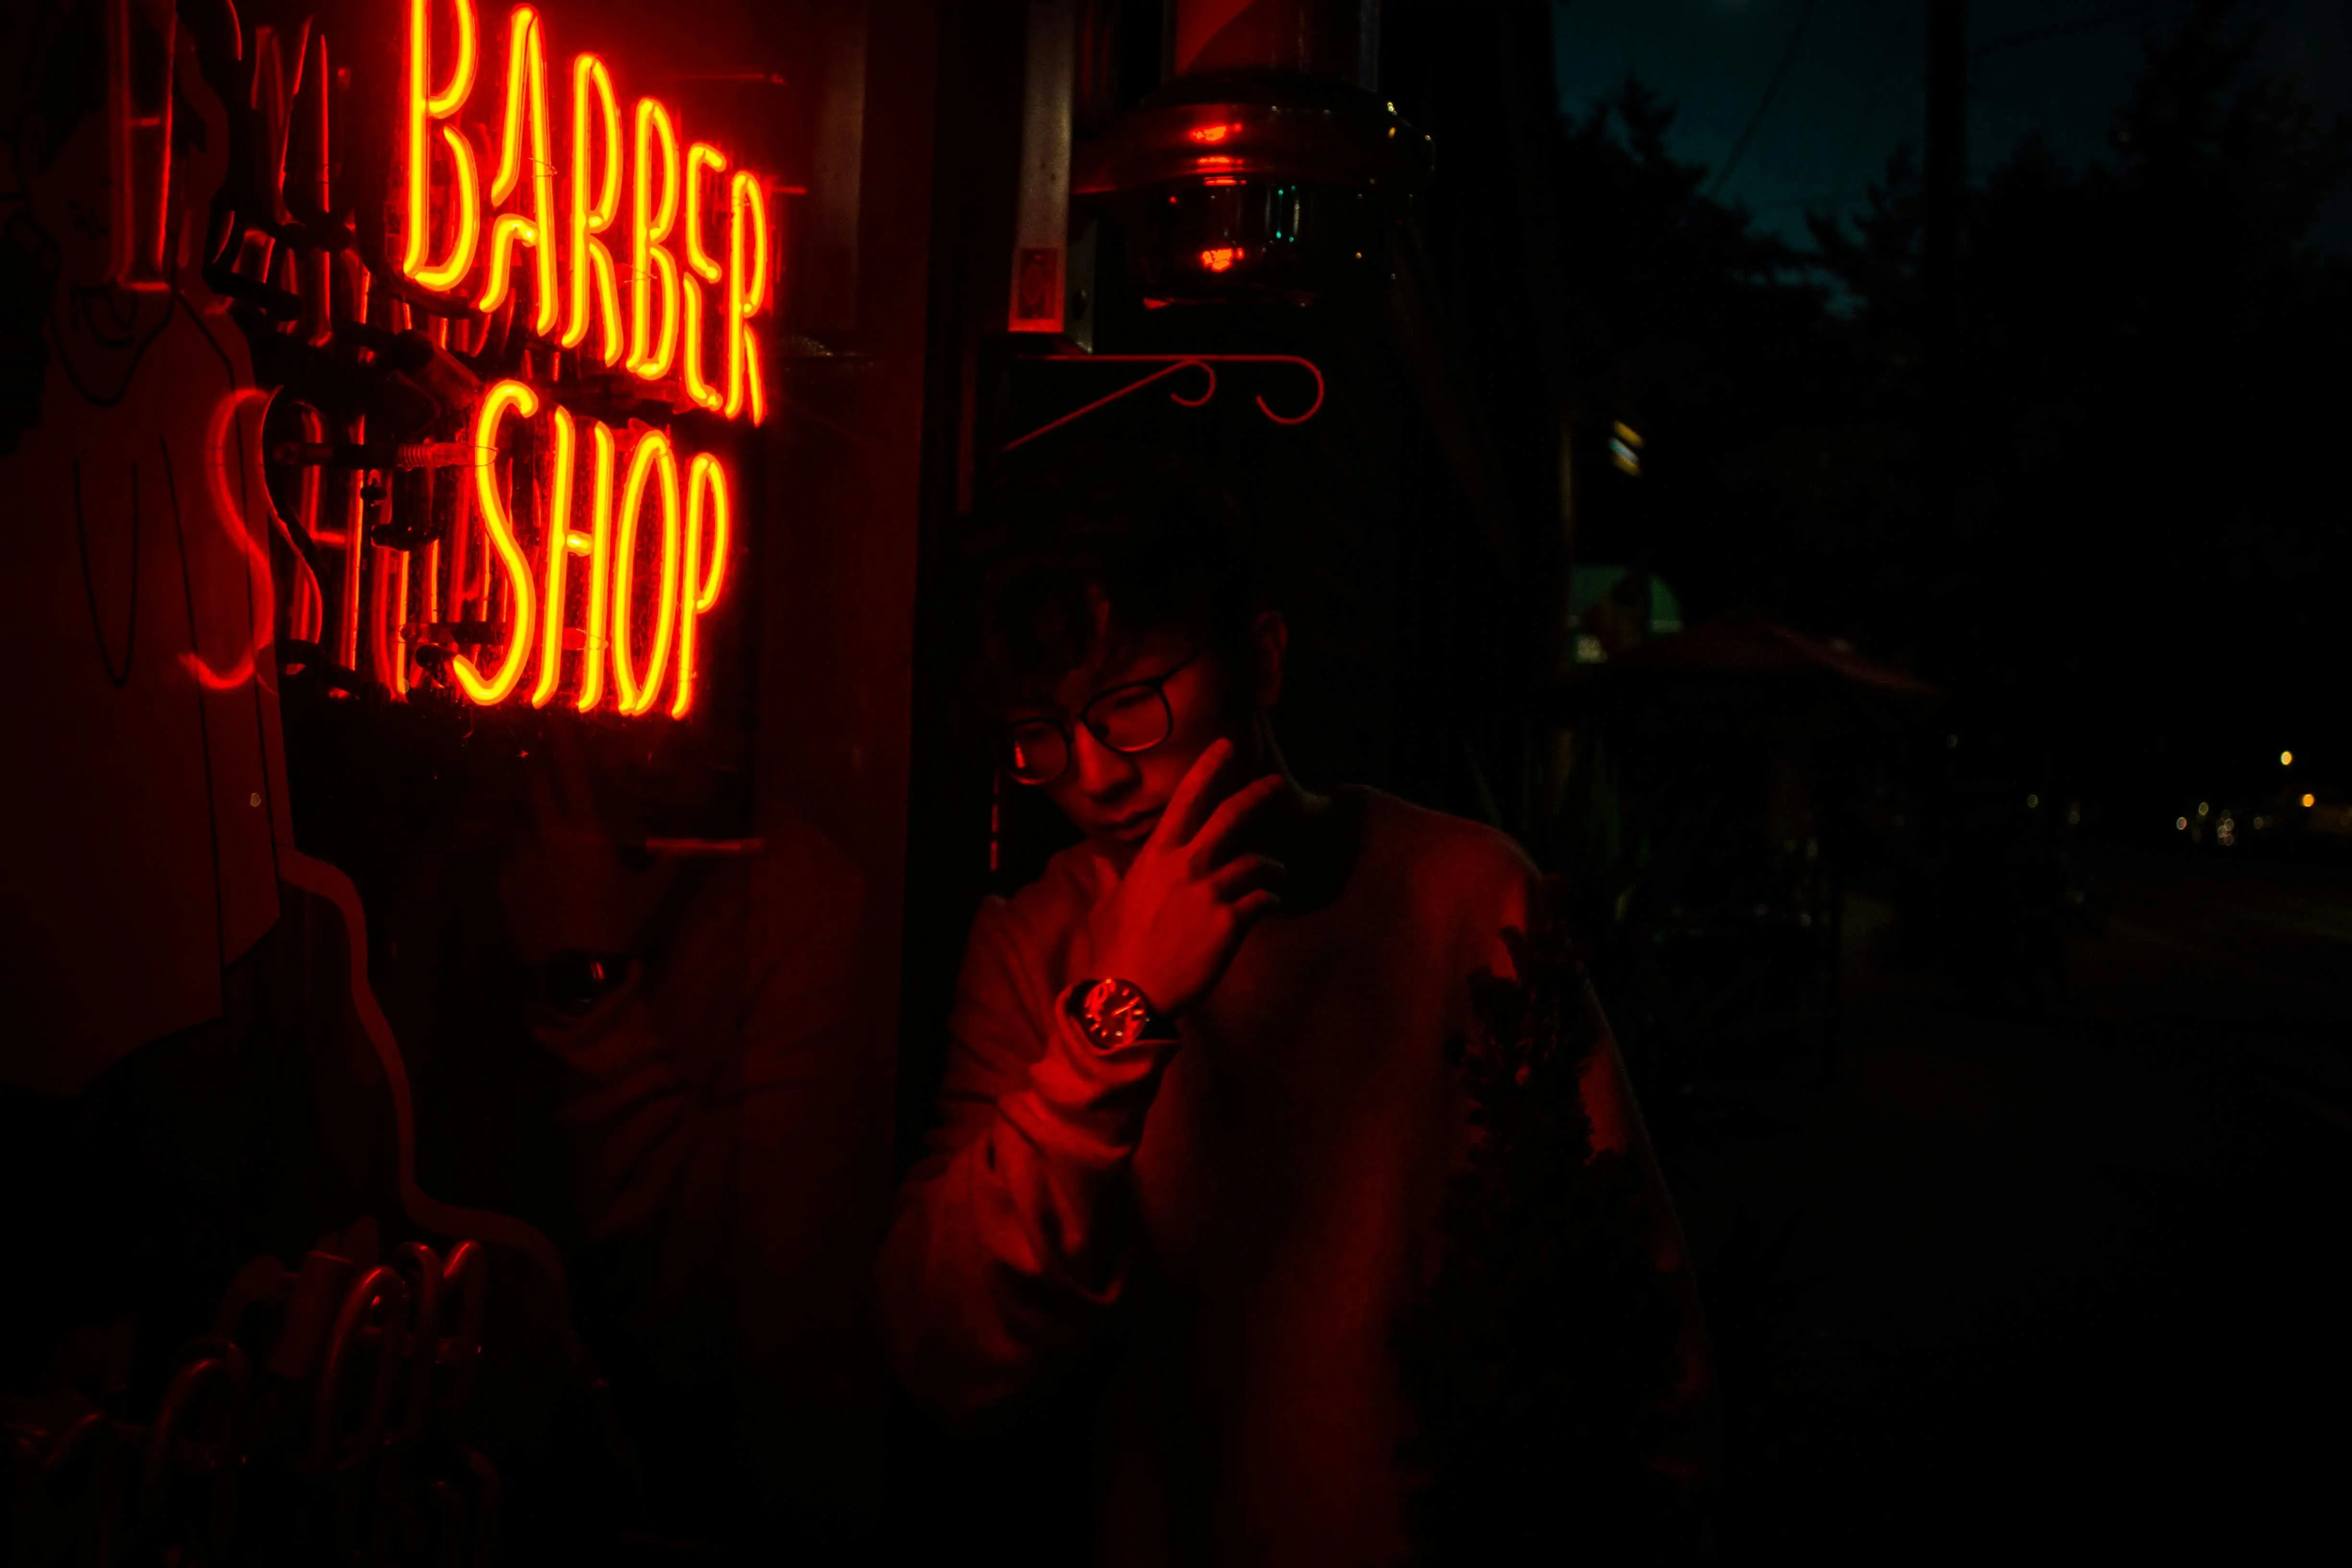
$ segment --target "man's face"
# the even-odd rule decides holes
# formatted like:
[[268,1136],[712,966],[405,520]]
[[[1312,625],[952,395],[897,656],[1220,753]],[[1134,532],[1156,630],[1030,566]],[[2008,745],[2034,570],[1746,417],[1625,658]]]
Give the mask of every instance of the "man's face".
[[[1080,830],[1123,868],[1152,833],[1176,787],[1205,749],[1219,737],[1238,739],[1233,706],[1226,700],[1225,672],[1212,654],[1181,633],[1152,633],[1111,640],[1095,658],[1064,677],[1052,692],[1052,706],[1014,709],[1008,719],[1043,717],[1061,720],[1073,727],[1068,760],[1060,776],[1041,787]],[[1165,742],[1146,751],[1124,753],[1105,744],[1075,718],[1095,696],[1112,688],[1158,678],[1174,670],[1162,688],[1173,724]]]

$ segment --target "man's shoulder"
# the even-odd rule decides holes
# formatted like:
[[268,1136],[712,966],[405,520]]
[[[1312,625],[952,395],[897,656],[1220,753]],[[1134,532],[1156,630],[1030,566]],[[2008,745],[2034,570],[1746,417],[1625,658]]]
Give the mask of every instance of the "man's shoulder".
[[1400,873],[1418,899],[1475,907],[1482,912],[1496,907],[1521,909],[1542,878],[1532,861],[1514,839],[1493,826],[1413,804],[1378,790],[1359,786],[1349,791],[1363,801],[1366,847]]

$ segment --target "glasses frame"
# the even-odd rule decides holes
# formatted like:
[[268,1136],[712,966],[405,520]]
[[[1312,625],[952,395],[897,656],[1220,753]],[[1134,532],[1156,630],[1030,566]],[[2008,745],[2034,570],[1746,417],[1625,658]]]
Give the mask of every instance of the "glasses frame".
[[[1052,784],[1067,773],[1075,752],[1076,729],[1082,725],[1107,749],[1123,755],[1139,755],[1164,744],[1174,732],[1176,716],[1165,691],[1166,683],[1202,657],[1198,647],[1179,662],[1154,677],[1118,683],[1093,693],[1074,716],[1040,715],[1021,720],[1022,724],[1045,722],[1059,731],[1065,744],[1062,765],[1049,776],[1033,780],[1022,778],[1009,764],[1000,760],[1000,769],[1014,783],[1032,789]],[[1161,737],[1148,744],[1130,748],[1118,746],[1088,716],[1106,700],[1148,689],[1160,706],[1165,724]],[[1009,753],[1013,723],[1000,724],[1000,739]]]

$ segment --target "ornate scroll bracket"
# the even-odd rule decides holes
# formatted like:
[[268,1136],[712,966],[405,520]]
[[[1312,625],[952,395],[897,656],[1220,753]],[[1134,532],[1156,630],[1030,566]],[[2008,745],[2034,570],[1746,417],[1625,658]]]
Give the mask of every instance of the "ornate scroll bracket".
[[1260,393],[1253,397],[1258,408],[1268,420],[1286,426],[1302,424],[1318,414],[1325,399],[1325,379],[1315,363],[1299,356],[1264,354],[1128,355],[1055,354],[1036,357],[1050,363],[1153,365],[1160,367],[1104,396],[1007,443],[1002,450],[1009,452],[1108,405],[1186,371],[1198,370],[1206,379],[1197,396],[1186,396],[1181,390],[1170,390],[1171,400],[1186,407],[1201,407],[1215,396],[1219,385],[1218,364],[1286,365],[1304,371],[1313,383],[1313,398],[1302,412],[1293,415],[1278,414]]

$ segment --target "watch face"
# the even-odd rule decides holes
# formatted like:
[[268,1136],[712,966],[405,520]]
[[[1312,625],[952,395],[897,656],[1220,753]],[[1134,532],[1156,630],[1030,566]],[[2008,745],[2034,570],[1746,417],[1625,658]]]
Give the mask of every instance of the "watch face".
[[1087,993],[1085,1012],[1089,1035],[1099,1047],[1109,1047],[1129,1044],[1141,1030],[1147,1005],[1139,993],[1131,985],[1114,980],[1100,981]]

